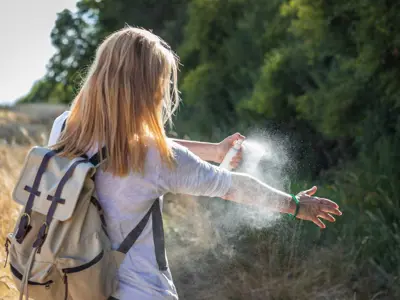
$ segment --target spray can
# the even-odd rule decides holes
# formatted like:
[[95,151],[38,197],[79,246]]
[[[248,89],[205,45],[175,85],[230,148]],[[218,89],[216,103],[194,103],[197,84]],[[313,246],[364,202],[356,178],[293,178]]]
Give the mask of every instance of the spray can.
[[243,140],[236,140],[234,143],[234,144],[230,149],[224,158],[220,165],[220,167],[228,170],[232,170],[232,165],[231,167],[230,163],[232,160],[232,159],[237,153],[240,149],[243,142]]

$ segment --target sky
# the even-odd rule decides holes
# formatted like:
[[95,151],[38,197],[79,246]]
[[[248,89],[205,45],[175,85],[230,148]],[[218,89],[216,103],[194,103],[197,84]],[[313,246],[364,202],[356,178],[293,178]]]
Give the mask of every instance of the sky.
[[34,82],[44,76],[46,72],[46,65],[51,57],[55,53],[55,49],[51,44],[50,33],[55,24],[57,13],[66,8],[75,11],[76,0],[0,0],[0,104],[10,104],[20,97],[28,93]]

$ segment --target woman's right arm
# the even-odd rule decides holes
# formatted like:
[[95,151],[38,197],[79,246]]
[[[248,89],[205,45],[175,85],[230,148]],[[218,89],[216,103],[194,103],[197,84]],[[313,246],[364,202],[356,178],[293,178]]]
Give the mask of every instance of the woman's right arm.
[[[253,205],[284,213],[289,213],[294,214],[296,206],[291,195],[276,189],[264,183],[249,175],[240,173],[232,172],[232,182],[227,194],[221,198],[248,205]],[[299,193],[296,196],[300,203],[300,207],[297,218],[311,221],[321,228],[325,228],[325,224],[319,219],[319,217],[334,223],[335,219],[331,214],[337,215],[341,215],[338,205],[334,202],[328,199],[313,196],[318,188],[314,187],[310,189]]]
[[[230,172],[210,164],[202,160],[184,147],[177,144],[173,143],[174,156],[176,160],[176,167],[172,170],[166,167],[161,167],[158,181],[161,194],[168,192],[183,194],[208,196],[209,197],[219,197],[247,205],[253,205],[284,213],[294,213],[296,206],[292,199],[291,195],[273,188],[249,175],[235,172]],[[316,187],[306,191],[302,192],[296,195],[300,203],[300,208],[297,217],[301,219],[312,221],[323,229],[326,226],[317,218],[320,217],[333,222],[334,218],[329,214],[342,215],[339,210],[337,204],[327,199],[312,196],[316,191]]]

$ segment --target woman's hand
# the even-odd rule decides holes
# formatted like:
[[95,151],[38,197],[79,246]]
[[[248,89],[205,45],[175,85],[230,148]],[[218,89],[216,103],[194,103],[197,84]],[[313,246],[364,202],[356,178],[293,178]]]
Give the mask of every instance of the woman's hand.
[[[217,148],[215,162],[217,163],[221,163],[229,150],[234,144],[235,140],[241,140],[245,139],[245,137],[239,133],[236,133],[232,135],[224,139],[224,140],[217,144]],[[236,169],[240,163],[242,159],[242,153],[241,148],[233,158],[231,162],[231,166]]]
[[309,190],[303,191],[296,195],[299,201],[300,206],[297,218],[314,222],[318,226],[321,228],[326,228],[325,224],[318,218],[324,219],[330,222],[335,222],[335,218],[331,214],[340,216],[343,213],[339,210],[339,206],[334,202],[328,199],[316,197],[312,196],[317,192],[317,187],[315,186]]

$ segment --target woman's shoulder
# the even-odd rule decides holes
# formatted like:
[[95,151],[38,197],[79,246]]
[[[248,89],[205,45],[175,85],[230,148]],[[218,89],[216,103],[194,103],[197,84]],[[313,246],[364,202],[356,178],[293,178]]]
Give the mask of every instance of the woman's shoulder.
[[[189,154],[187,148],[175,142],[173,139],[167,138],[167,144],[168,146],[172,151],[175,161],[179,162],[180,161],[184,160]],[[149,139],[145,142],[147,142],[147,151],[148,149],[147,155],[149,160],[153,163],[160,163],[161,165],[162,158],[161,160],[161,155],[155,141],[151,139]]]

